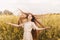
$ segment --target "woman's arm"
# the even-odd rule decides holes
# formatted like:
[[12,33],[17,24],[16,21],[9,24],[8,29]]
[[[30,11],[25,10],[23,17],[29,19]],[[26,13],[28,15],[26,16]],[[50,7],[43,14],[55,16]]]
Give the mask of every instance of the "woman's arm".
[[5,23],[16,27],[19,27],[23,25],[24,24],[16,25],[18,24],[7,23]]
[[40,30],[50,29],[48,28],[50,27],[42,28],[38,28],[33,21],[33,29]]

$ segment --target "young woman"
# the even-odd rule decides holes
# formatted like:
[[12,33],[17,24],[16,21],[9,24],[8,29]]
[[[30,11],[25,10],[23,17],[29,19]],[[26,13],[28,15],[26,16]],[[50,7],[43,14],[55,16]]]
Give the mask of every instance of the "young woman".
[[[22,23],[26,22],[27,20],[26,21],[28,13],[26,13],[19,9],[22,14],[20,16],[18,21],[18,25],[20,25]],[[38,34],[37,30],[33,30],[32,28],[32,33],[31,31],[33,38],[33,40],[37,40],[37,32]],[[37,24],[38,22],[40,26],[40,23],[36,20]],[[41,25],[42,25],[42,24],[41,23]],[[23,37],[22,36],[22,38],[23,38]]]
[[[22,16],[21,14],[18,21],[18,25],[20,25],[22,23],[26,22],[27,20],[26,21],[28,13],[24,12],[23,11],[19,9],[22,14]],[[38,35],[39,31],[37,30],[33,30],[32,28],[31,34],[32,32],[33,40],[37,40]],[[40,26],[44,27],[41,23],[36,20],[36,18],[33,20],[35,20],[35,24],[38,26]]]
[[17,27],[21,27],[21,25],[23,29],[24,28],[23,40],[33,40],[33,37],[31,33],[32,29],[37,30],[43,30],[48,28],[38,28],[36,24],[35,23],[35,17],[31,14],[30,13],[27,17],[27,22],[23,23],[19,25],[10,23],[6,23]]

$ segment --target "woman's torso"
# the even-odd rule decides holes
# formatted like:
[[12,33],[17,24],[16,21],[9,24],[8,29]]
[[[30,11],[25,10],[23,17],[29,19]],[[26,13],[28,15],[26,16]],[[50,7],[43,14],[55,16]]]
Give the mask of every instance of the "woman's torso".
[[32,22],[28,22],[24,23],[24,32],[31,32],[32,28]]

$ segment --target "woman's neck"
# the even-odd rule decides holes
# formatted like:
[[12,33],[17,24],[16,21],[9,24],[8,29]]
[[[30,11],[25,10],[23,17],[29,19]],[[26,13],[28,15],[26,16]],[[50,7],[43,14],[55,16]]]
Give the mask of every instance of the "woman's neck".
[[31,22],[31,20],[28,20],[28,22]]

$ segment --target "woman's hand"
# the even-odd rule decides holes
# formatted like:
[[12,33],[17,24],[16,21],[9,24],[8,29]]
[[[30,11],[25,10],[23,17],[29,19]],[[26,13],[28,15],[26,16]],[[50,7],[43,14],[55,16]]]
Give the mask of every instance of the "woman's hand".
[[6,24],[17,27],[21,26],[16,24],[6,22]]
[[19,24],[21,25],[10,23],[6,22],[6,24],[13,25],[11,26],[19,27],[23,25],[24,24]]
[[50,29],[50,27],[45,27],[45,29]]

